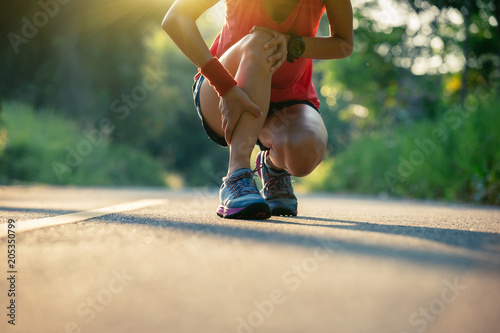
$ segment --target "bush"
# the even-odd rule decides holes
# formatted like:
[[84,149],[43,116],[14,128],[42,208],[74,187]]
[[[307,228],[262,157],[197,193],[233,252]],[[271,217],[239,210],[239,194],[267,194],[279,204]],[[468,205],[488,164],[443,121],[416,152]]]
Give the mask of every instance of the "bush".
[[71,184],[78,185],[137,185],[160,186],[164,185],[162,167],[153,158],[142,152],[133,150],[125,146],[111,144],[107,138],[109,134],[104,131],[93,129],[83,130],[74,123],[49,110],[40,110],[36,112],[29,106],[19,103],[3,103],[0,115],[2,127],[0,131],[0,184],[25,183]]
[[465,107],[454,107],[441,111],[440,116],[436,122],[424,120],[408,125],[403,125],[385,132],[375,132],[355,140],[342,152],[333,158],[328,158],[317,174],[310,177],[305,185],[310,190],[342,191],[375,194],[385,193],[404,197],[460,200],[496,204],[500,204],[500,139],[498,132],[500,121],[496,110],[499,100],[498,96],[480,99],[470,96]]

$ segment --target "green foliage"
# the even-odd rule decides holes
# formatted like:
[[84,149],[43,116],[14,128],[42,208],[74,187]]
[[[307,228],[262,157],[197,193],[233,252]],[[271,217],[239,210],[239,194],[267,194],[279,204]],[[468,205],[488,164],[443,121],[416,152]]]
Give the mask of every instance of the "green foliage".
[[6,184],[15,183],[40,183],[86,185],[139,185],[160,186],[164,185],[162,167],[147,154],[122,145],[116,145],[110,144],[106,133],[100,132],[94,129],[81,130],[76,123],[65,119],[51,110],[40,110],[36,112],[30,107],[24,104],[12,103],[3,103],[0,118],[4,126],[0,131],[4,136],[0,141],[0,183]]
[[466,107],[456,106],[442,109],[437,121],[421,120],[409,126],[402,124],[390,130],[376,131],[354,140],[343,152],[334,157],[329,157],[318,173],[310,177],[305,185],[311,190],[332,191],[343,191],[376,194],[386,194],[416,198],[440,198],[480,202],[500,205],[500,137],[497,132],[500,127],[500,119],[497,114],[498,97],[485,97],[478,99],[469,95]]

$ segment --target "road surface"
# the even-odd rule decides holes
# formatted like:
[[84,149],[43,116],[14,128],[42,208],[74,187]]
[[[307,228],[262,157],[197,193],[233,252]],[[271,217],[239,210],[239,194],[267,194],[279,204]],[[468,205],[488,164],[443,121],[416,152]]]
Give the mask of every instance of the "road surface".
[[[299,195],[299,218],[274,217],[265,221],[224,220],[216,216],[217,192],[203,190],[179,191],[148,189],[122,189],[41,187],[0,187],[0,284],[1,332],[59,333],[66,332],[177,332],[249,333],[254,332],[395,332],[500,332],[500,209],[470,205],[343,197],[330,195]],[[15,239],[15,266],[8,268],[8,242]],[[9,220],[16,233],[14,238],[8,235]],[[15,315],[15,326],[8,323],[10,313]]]

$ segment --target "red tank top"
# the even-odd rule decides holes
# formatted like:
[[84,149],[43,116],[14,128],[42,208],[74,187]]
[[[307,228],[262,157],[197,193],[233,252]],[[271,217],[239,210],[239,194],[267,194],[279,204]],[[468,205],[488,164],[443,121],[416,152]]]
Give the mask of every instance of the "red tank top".
[[[325,10],[324,4],[319,0],[300,0],[296,8],[282,23],[278,24],[270,17],[261,0],[226,0],[225,21],[221,31],[210,48],[212,55],[220,57],[233,45],[249,33],[253,26],[264,26],[282,33],[293,33],[300,36],[316,36],[320,20]],[[292,63],[286,62],[273,74],[271,88],[271,102],[280,102],[294,100],[306,100],[312,102],[318,109],[320,104],[317,95],[316,90],[312,82],[312,59],[300,58]]]

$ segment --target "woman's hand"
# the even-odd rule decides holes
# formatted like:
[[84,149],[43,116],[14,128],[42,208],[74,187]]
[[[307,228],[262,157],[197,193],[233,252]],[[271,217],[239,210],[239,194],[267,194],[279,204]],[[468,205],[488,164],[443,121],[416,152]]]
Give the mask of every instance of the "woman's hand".
[[221,111],[222,129],[224,132],[226,141],[230,146],[233,132],[243,112],[247,111],[258,117],[262,116],[262,113],[259,107],[253,103],[244,91],[237,86],[233,86],[225,95],[220,98],[219,107]]
[[277,46],[276,52],[269,57],[268,60],[269,63],[274,63],[270,69],[271,73],[277,71],[282,64],[286,61],[287,57],[287,44],[289,36],[265,27],[259,26],[254,26],[249,33],[254,33],[252,32],[259,30],[268,32],[274,36],[264,45],[264,49],[267,50]]

